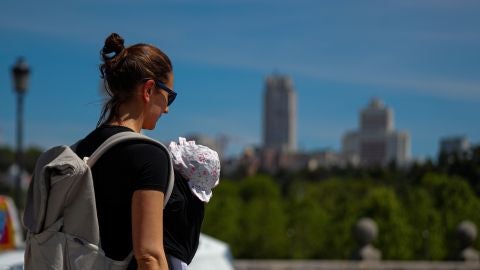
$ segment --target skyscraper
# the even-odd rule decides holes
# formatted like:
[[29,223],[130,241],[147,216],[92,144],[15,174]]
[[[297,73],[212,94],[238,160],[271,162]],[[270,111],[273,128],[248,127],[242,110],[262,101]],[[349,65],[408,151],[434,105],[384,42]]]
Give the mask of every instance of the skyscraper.
[[441,139],[440,142],[440,153],[449,154],[462,154],[466,152],[470,149],[470,144],[468,138],[465,136],[449,136],[451,137],[446,137]]
[[287,76],[275,75],[267,76],[265,83],[264,102],[263,144],[264,149],[272,149],[284,152],[295,152],[297,147],[296,146],[296,96],[291,79]]
[[351,162],[366,166],[375,165],[386,165],[392,161],[401,166],[407,164],[410,158],[410,137],[408,133],[394,130],[394,120],[393,111],[387,107],[378,99],[373,99],[367,107],[361,110],[360,115],[360,129],[348,132],[344,135],[342,142],[342,152]]

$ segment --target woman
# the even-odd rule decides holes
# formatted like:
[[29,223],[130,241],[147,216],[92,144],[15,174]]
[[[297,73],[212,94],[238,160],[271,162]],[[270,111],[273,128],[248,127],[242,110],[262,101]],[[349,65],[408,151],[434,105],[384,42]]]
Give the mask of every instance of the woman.
[[[145,142],[130,141],[115,146],[102,156],[92,169],[102,248],[108,257],[117,260],[124,260],[133,249],[134,256],[128,269],[170,269],[176,269],[176,264],[183,268],[191,261],[198,245],[198,236],[203,215],[203,202],[190,202],[189,196],[183,188],[184,183],[175,184],[169,202],[164,210],[162,206],[167,185],[169,172],[169,153],[159,147]],[[111,97],[104,107],[96,129],[86,136],[77,147],[77,153],[80,157],[89,156],[105,140],[116,133],[128,131],[139,132],[143,129],[153,130],[159,118],[168,111],[177,94],[172,90],[174,78],[171,62],[166,54],[156,47],[146,44],[137,44],[124,48],[124,40],[114,32],[106,40],[101,53],[103,62],[100,66],[101,75],[106,83],[106,88]],[[188,212],[195,208],[193,218]],[[198,215],[197,222],[194,215]]]

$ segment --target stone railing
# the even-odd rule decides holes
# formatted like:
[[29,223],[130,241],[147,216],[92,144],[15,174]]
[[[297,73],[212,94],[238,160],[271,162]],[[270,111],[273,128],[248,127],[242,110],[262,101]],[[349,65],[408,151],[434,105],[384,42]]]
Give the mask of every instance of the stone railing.
[[419,261],[382,261],[374,262],[352,261],[333,261],[311,260],[234,260],[234,270],[480,270],[480,263],[456,262],[441,262]]
[[461,270],[480,270],[480,256],[478,251],[473,248],[473,244],[477,236],[477,229],[474,223],[466,220],[458,225],[456,233],[461,247],[457,255],[458,261],[382,261],[382,252],[373,246],[373,242],[378,234],[378,229],[376,224],[371,218],[361,218],[354,227],[354,235],[360,247],[353,253],[352,260],[339,261],[317,260],[234,260],[234,266],[235,270],[361,270]]

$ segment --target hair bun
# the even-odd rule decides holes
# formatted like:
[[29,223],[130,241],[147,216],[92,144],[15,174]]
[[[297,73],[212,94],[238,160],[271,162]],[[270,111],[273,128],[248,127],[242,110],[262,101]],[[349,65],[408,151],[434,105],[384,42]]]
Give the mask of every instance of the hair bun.
[[[120,35],[116,33],[113,33],[109,35],[105,41],[104,47],[103,47],[102,51],[102,55],[105,61],[106,60],[111,59],[117,55],[125,49],[124,44],[124,40]],[[110,54],[114,53],[114,55]]]

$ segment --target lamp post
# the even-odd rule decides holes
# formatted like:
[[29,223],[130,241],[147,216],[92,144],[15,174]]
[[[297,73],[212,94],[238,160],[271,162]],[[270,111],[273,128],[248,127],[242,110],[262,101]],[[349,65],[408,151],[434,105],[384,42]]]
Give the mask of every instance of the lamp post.
[[23,170],[23,162],[24,164],[23,155],[23,113],[24,97],[27,90],[30,71],[30,69],[23,57],[20,57],[12,68],[13,82],[14,89],[17,95],[17,105],[16,138],[16,163],[18,168],[18,172],[16,176],[15,182],[14,199],[15,203],[18,208],[22,208],[21,201],[21,177]]

